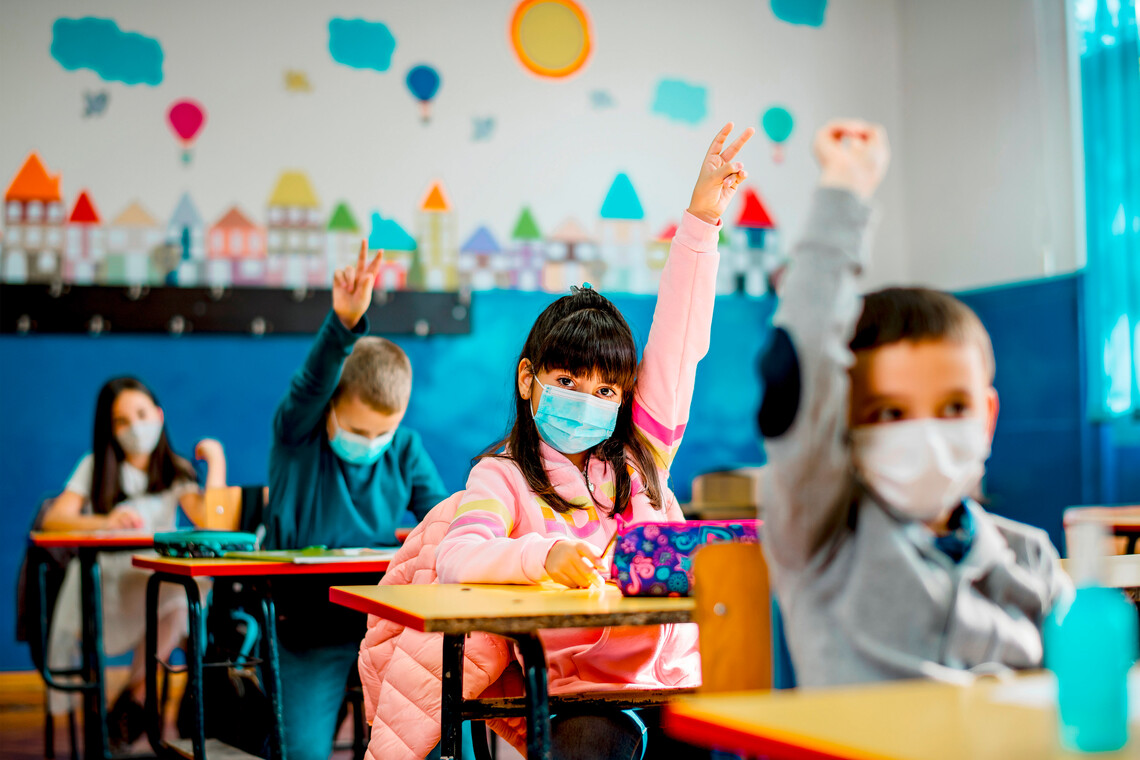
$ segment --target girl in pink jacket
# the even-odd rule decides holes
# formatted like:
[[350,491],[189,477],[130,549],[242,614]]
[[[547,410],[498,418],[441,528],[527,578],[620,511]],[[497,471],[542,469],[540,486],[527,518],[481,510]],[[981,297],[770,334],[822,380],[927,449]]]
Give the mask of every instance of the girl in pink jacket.
[[[687,424],[697,365],[708,349],[715,295],[720,217],[747,173],[733,159],[755,130],[748,129],[726,148],[731,122],[720,131],[707,152],[688,208],[674,238],[662,277],[652,325],[639,367],[632,331],[616,307],[587,284],[548,306],[532,327],[518,361],[515,420],[506,438],[489,448],[473,467],[464,491],[445,504],[454,513],[436,548],[434,573],[439,583],[537,583],[552,581],[574,588],[604,583],[602,552],[619,526],[630,523],[684,520],[675,497],[667,486],[668,470]],[[539,633],[548,661],[550,693],[699,686],[701,679],[695,625],[650,627],[545,630]],[[552,721],[551,735],[555,757],[642,757],[668,751],[630,713]],[[374,625],[364,642],[360,666],[368,703],[377,706],[371,752],[395,754],[419,743],[401,736],[401,709],[386,709],[386,695],[397,692],[369,684],[401,678],[393,669],[439,648],[408,634],[396,647],[410,657],[397,657],[378,642],[391,640]],[[424,714],[439,714],[435,696],[431,705],[417,705]]]

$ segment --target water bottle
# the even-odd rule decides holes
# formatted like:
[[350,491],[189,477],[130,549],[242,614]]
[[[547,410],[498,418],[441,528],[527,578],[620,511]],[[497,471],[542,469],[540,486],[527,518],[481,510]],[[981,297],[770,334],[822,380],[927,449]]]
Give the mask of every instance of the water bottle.
[[1049,615],[1044,628],[1045,663],[1057,677],[1060,741],[1069,751],[1100,752],[1119,750],[1128,742],[1128,672],[1137,657],[1138,635],[1136,609],[1120,590],[1108,588],[1104,554],[1106,535],[1103,526],[1091,523],[1075,526],[1070,569],[1077,588],[1073,600],[1059,602]]

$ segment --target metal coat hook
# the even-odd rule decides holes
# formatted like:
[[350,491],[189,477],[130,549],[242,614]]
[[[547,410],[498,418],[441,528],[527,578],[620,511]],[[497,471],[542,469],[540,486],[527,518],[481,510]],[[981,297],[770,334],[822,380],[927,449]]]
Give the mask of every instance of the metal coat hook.
[[188,330],[188,324],[184,318],[180,315],[175,315],[169,320],[168,327],[169,332],[174,335],[181,335]]
[[30,316],[26,314],[22,314],[17,321],[17,331],[21,334],[26,334],[30,332],[33,324]]
[[430,332],[430,323],[425,319],[420,319],[415,322],[414,329],[415,334],[420,337],[426,337]]
[[88,332],[93,335],[99,335],[110,326],[105,321],[101,315],[95,314],[88,322]]
[[143,285],[133,284],[128,287],[127,292],[127,297],[133,301],[138,301],[149,292],[149,288]]
[[256,336],[262,336],[266,333],[267,327],[266,320],[262,317],[257,317],[252,320],[250,327],[251,333]]

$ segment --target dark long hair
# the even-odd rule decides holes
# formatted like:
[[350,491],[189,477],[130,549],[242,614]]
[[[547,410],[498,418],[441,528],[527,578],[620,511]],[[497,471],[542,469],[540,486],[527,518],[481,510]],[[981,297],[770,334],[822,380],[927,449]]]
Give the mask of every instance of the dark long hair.
[[[91,490],[92,509],[95,514],[107,514],[126,497],[121,488],[120,469],[126,455],[113,434],[112,408],[115,401],[123,391],[132,390],[144,393],[159,407],[158,399],[142,382],[132,377],[118,377],[105,382],[97,397],[92,450],[94,462]],[[165,424],[158,442],[150,457],[148,469],[148,493],[158,493],[168,489],[181,478],[196,481],[197,477],[192,465],[185,459],[175,454],[170,445]]]
[[[552,369],[561,369],[575,375],[598,374],[604,382],[621,387],[622,398],[615,430],[610,438],[594,447],[588,456],[604,458],[614,473],[615,489],[610,518],[624,511],[631,500],[631,476],[627,468],[627,456],[640,475],[647,496],[655,509],[663,508],[656,458],[650,445],[635,428],[632,421],[632,408],[638,368],[637,350],[631,330],[618,309],[606,298],[590,287],[578,288],[548,306],[536,320],[519,355],[518,363],[528,360],[534,373]],[[518,393],[516,381],[514,419],[507,435],[484,451],[478,458],[493,456],[513,460],[521,470],[531,491],[560,514],[582,508],[569,502],[556,492],[543,465],[540,449],[540,438],[528,401]]]

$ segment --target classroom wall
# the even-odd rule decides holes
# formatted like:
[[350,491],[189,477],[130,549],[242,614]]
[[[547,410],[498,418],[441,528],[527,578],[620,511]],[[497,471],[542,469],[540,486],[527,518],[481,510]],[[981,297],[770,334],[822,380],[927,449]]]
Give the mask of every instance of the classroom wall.
[[973,288],[1070,272],[1083,265],[1082,208],[1080,154],[1071,124],[1071,97],[1079,104],[1079,90],[1070,91],[1065,24],[1065,0],[956,0],[952,2],[899,2],[902,133],[894,141],[905,192],[909,274],[912,281],[950,289]]

